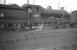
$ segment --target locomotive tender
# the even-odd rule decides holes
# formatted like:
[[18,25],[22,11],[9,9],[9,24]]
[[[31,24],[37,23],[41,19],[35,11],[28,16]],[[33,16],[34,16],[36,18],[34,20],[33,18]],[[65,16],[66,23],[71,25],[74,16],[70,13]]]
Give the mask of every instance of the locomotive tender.
[[[35,25],[32,23],[33,22],[33,20],[35,20],[37,18],[37,14],[36,14],[33,12],[33,8],[29,5],[25,7],[23,6],[23,7],[20,7],[14,4],[14,5],[0,5],[0,29],[7,29],[8,30],[8,29],[18,30],[18,29],[26,28],[26,27],[32,27],[32,25]],[[32,13],[29,13],[30,12],[30,10],[28,10],[30,8],[32,12]],[[33,17],[34,14],[36,17]],[[39,17],[40,15],[38,14]],[[36,22],[34,21],[34,22]],[[34,19],[35,18],[35,19]]]

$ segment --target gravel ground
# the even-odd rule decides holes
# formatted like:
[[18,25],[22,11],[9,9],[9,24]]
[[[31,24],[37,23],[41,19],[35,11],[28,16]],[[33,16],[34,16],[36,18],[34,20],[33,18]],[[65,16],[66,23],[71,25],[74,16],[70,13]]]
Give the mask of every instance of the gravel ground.
[[5,32],[1,31],[0,34],[0,50],[76,50],[77,46],[77,28],[70,28],[68,29],[62,29],[50,30],[46,29],[37,31],[32,31],[28,32],[24,31],[19,32],[7,31]]

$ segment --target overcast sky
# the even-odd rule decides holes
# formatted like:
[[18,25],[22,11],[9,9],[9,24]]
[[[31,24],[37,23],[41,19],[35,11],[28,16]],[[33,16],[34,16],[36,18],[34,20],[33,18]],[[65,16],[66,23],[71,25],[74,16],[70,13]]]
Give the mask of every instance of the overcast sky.
[[[40,5],[46,8],[46,7],[50,5],[50,7],[51,5],[53,9],[58,9],[58,4],[60,8],[61,7],[65,7],[67,11],[70,11],[68,12],[75,10],[77,10],[77,0],[30,0],[30,4],[35,4]],[[6,3],[10,4],[8,3],[14,3],[20,5],[20,6],[28,2],[26,1],[28,0],[6,0]]]

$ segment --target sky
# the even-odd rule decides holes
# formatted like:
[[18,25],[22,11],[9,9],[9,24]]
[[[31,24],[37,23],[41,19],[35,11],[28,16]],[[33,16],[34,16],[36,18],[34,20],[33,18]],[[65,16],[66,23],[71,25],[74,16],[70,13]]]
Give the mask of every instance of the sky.
[[[47,6],[51,6],[53,10],[54,9],[58,9],[58,6],[60,8],[61,7],[65,7],[65,9],[69,12],[76,10],[77,10],[77,5],[76,7],[77,3],[77,0],[29,0],[30,5],[31,4],[40,5],[45,8],[47,8]],[[19,5],[22,6],[22,5],[27,3],[27,0],[6,0],[6,4],[11,4],[9,3],[13,4],[14,3]]]

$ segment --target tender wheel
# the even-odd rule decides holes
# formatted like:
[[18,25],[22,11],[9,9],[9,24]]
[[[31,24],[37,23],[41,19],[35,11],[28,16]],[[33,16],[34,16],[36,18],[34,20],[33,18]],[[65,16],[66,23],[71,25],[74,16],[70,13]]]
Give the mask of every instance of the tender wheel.
[[0,24],[0,29],[3,29],[4,28],[4,24]]
[[66,28],[70,28],[70,24],[68,23],[65,24]]

